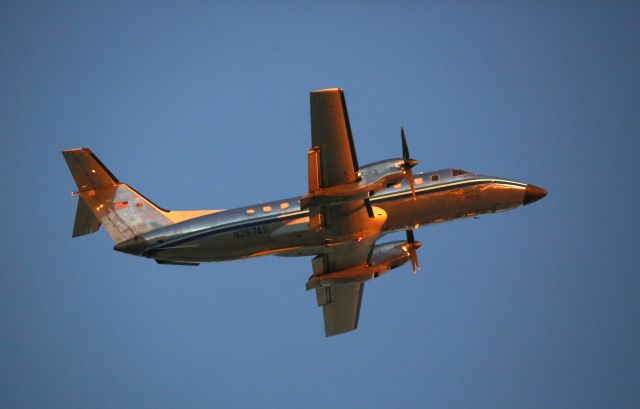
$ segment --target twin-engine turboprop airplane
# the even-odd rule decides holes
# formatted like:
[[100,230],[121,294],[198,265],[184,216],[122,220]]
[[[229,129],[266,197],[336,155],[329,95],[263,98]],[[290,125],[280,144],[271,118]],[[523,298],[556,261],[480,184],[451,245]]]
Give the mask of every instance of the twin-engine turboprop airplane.
[[[546,191],[533,185],[452,168],[413,175],[412,169],[418,162],[410,157],[404,133],[401,129],[402,157],[359,166],[342,89],[327,89],[310,92],[312,148],[308,152],[308,191],[305,195],[228,210],[170,211],[161,208],[126,184],[120,182],[88,148],[67,150],[63,154],[78,188],[74,194],[79,196],[73,237],[96,232],[102,224],[115,243],[114,250],[155,259],[159,264],[197,265],[202,262],[238,259],[271,254],[281,256],[312,256],[312,274],[306,285],[307,290],[315,289],[318,303],[323,309],[326,336],[340,334],[357,328],[364,283],[410,261],[414,272],[418,266],[416,250],[422,245],[414,239],[412,229],[422,225],[505,210],[529,204],[546,196]],[[406,229],[406,240],[377,244],[382,235]]]

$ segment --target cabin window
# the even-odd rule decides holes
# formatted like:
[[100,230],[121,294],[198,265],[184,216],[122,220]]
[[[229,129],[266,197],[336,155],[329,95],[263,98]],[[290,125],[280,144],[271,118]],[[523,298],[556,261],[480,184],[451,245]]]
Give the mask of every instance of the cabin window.
[[262,208],[263,212],[270,212],[272,211],[272,207],[268,205],[267,206],[263,206]]
[[452,169],[452,176],[457,176],[469,173],[469,172],[466,171],[461,169]]
[[393,188],[396,189],[400,189],[402,185],[401,183],[396,183],[398,184],[393,185]]
[[255,210],[253,209],[247,209],[246,212],[248,214],[254,214],[255,212]]
[[289,208],[290,205],[288,204],[290,203],[284,202],[280,204],[280,208],[282,209],[286,209]]
[[414,179],[415,183],[415,184],[420,185],[424,183],[424,179],[421,177],[419,177]]
[[436,182],[439,180],[439,176],[435,174],[430,176],[431,181]]

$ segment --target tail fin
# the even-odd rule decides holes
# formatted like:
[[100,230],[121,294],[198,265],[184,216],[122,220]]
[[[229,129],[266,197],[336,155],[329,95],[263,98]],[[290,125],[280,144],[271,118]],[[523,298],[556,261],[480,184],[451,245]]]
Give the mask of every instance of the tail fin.
[[176,221],[176,214],[169,216],[169,211],[160,208],[128,185],[121,183],[117,179],[88,148],[77,149],[62,151],[65,159],[78,188],[78,205],[73,233],[73,237],[79,236],[96,232],[102,224],[113,240],[118,243],[158,228],[172,224]]

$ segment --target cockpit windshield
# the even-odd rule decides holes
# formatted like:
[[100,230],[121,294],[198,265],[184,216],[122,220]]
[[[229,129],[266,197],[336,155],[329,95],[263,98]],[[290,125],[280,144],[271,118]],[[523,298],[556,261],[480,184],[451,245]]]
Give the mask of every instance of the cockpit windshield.
[[457,176],[467,174],[471,172],[465,171],[467,170],[457,169],[452,169],[452,176]]

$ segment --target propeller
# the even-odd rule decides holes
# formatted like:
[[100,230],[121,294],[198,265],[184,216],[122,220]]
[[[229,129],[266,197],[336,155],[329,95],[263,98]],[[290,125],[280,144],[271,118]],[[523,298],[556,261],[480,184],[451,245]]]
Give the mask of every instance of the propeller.
[[402,153],[404,162],[402,166],[404,169],[407,176],[407,179],[411,189],[412,194],[414,201],[416,198],[415,187],[415,183],[412,168],[418,163],[417,160],[410,158],[409,150],[408,145],[406,139],[405,132],[403,127],[401,127]]
[[415,274],[417,269],[420,269],[420,266],[417,255],[417,249],[423,244],[415,240],[412,228],[406,230],[407,244],[407,250],[409,253],[411,259],[413,274]]

